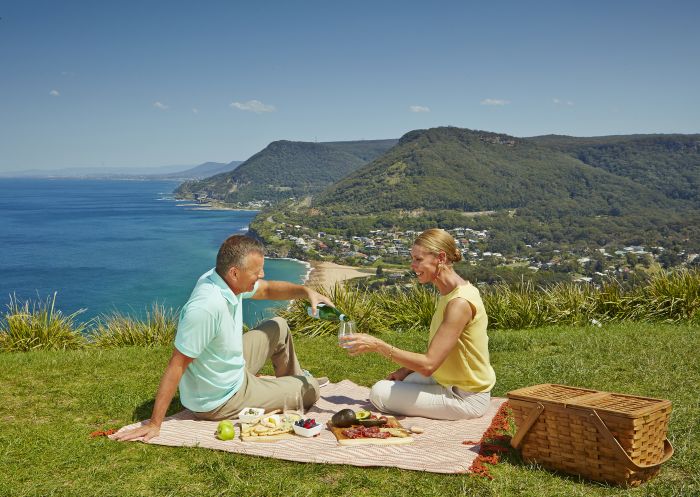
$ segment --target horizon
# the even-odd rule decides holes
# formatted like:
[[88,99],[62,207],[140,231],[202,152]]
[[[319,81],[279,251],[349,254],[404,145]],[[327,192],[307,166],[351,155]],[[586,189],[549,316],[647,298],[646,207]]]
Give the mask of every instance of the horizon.
[[700,5],[690,1],[591,3],[584,5],[508,2],[485,6],[452,1],[429,8],[416,1],[397,4],[361,2],[351,6],[309,2],[299,6],[276,1],[253,6],[216,2],[202,6],[176,2],[102,4],[80,1],[58,6],[46,1],[29,1],[0,10],[0,57],[6,70],[0,102],[4,118],[0,123],[0,173],[75,168],[158,168],[181,164],[186,168],[210,162],[244,161],[276,140],[319,142],[396,139],[412,130],[451,126],[526,137],[554,134],[580,137],[647,134],[695,134],[700,132],[700,67],[691,61],[700,59]]

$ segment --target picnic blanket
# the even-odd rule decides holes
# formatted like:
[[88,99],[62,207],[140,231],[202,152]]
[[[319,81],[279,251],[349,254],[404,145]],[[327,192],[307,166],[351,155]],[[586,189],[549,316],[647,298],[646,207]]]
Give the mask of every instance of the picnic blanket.
[[[492,398],[490,408],[484,417],[471,420],[443,421],[417,417],[396,416],[404,427],[417,425],[425,429],[424,433],[414,436],[415,442],[404,445],[339,446],[330,430],[323,429],[319,436],[311,438],[294,437],[273,442],[242,442],[239,437],[230,441],[221,441],[214,436],[218,422],[195,420],[191,411],[185,410],[165,419],[158,437],[151,439],[148,443],[170,446],[202,447],[248,455],[267,457],[302,462],[364,466],[383,466],[438,473],[468,473],[480,450],[477,443],[464,444],[463,441],[478,441],[489,427],[500,406],[507,400],[503,398]],[[375,410],[368,400],[369,389],[344,380],[336,384],[329,384],[321,389],[321,398],[305,417],[315,418],[318,423],[325,424],[335,412],[345,408]],[[120,431],[140,426],[141,422],[122,427]]]

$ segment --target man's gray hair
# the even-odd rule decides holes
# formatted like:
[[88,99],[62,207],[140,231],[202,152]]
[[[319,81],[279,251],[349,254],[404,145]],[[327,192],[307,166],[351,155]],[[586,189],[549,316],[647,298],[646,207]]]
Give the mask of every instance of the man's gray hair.
[[242,268],[246,257],[249,253],[254,252],[264,256],[264,247],[260,241],[245,235],[232,235],[223,242],[218,252],[216,262],[216,270],[219,275],[223,277],[232,266]]

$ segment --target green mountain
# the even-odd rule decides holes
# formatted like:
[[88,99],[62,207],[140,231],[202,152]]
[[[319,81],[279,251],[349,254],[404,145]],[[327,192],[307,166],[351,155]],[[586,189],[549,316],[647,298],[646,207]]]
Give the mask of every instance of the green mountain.
[[555,135],[532,137],[530,141],[559,150],[578,159],[584,163],[603,169],[616,175],[626,177],[663,193],[670,198],[691,200],[700,206],[700,134],[689,135],[669,134],[648,135],[608,136],[584,138]]
[[299,199],[316,193],[382,154],[397,143],[397,140],[374,140],[370,141],[357,141],[320,143],[281,141],[273,142],[239,166],[232,172],[219,174],[203,180],[184,183],[176,190],[176,194],[183,196],[206,193],[208,197],[231,203],[265,200],[272,202],[293,198]]
[[[677,189],[640,180],[639,168],[648,173],[665,156],[656,152],[647,156],[640,150],[640,156],[649,158],[647,164],[624,167],[624,162],[607,161],[608,167],[584,162],[555,138],[523,139],[501,134],[448,127],[412,131],[403,136],[397,145],[382,156],[352,173],[315,196],[310,209],[286,206],[284,216],[317,229],[339,229],[352,234],[360,234],[374,228],[398,227],[420,229],[430,226],[454,227],[459,226],[493,229],[508,247],[518,243],[535,243],[543,240],[606,244],[614,240],[629,243],[659,243],[672,239],[698,239],[699,212],[691,195],[674,195]],[[689,177],[698,174],[698,151],[683,154],[694,159],[673,166],[673,170],[682,170],[687,163]],[[627,157],[633,157],[633,144]]]

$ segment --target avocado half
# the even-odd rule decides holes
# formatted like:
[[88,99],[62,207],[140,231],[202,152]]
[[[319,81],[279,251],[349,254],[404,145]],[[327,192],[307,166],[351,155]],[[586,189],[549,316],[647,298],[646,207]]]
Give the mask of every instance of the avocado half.
[[344,409],[332,415],[331,422],[335,427],[342,428],[346,428],[352,425],[358,423],[354,411],[350,409]]

